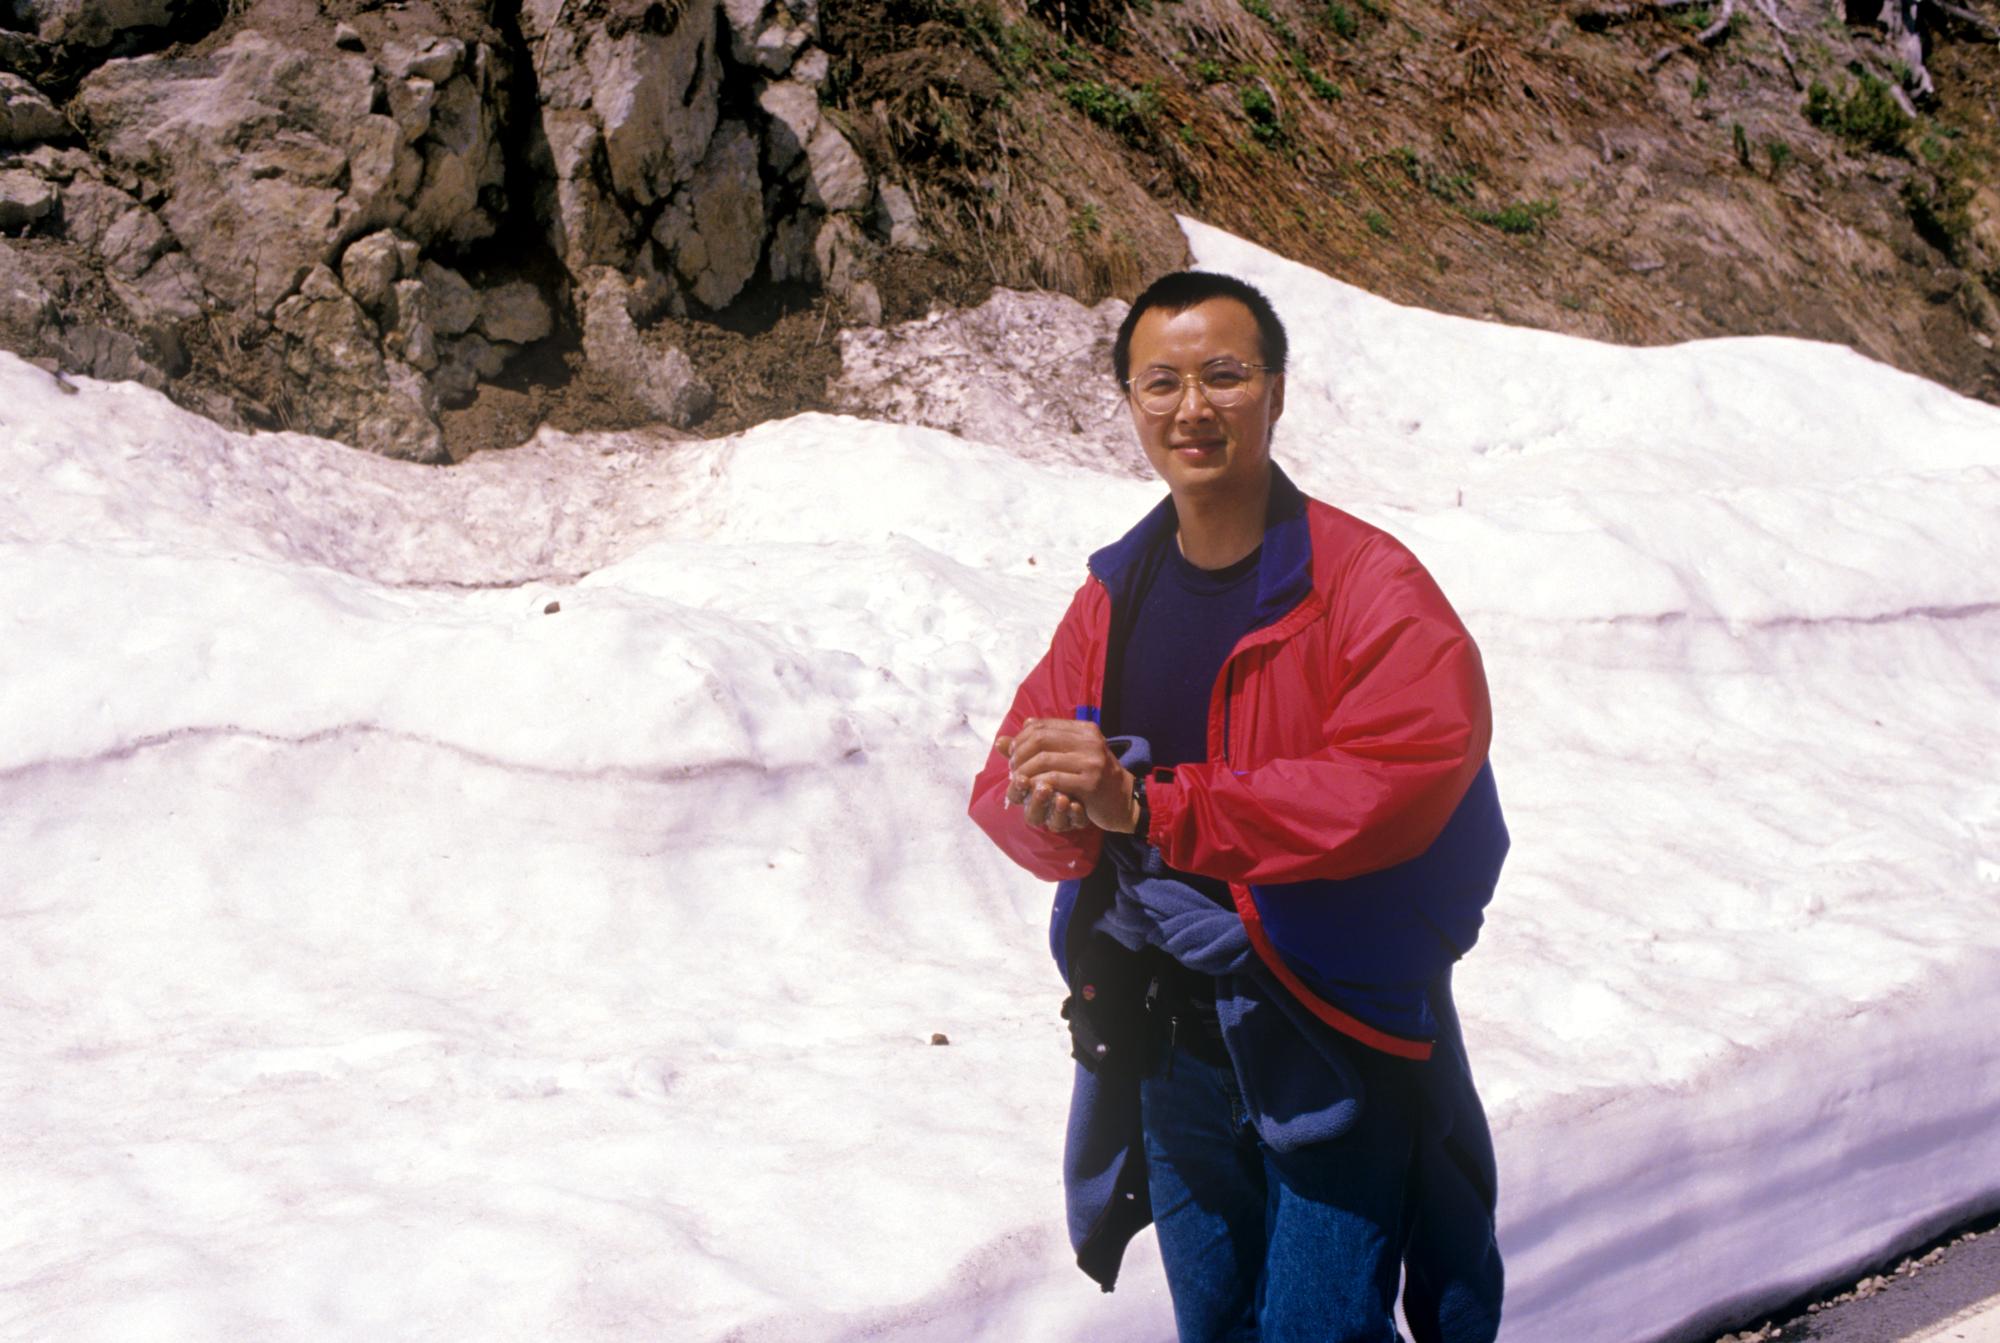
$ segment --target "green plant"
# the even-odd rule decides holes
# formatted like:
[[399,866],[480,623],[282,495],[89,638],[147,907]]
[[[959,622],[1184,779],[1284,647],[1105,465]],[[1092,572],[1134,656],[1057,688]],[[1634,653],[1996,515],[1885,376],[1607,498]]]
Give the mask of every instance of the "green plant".
[[1066,85],[1064,95],[1070,105],[1094,121],[1136,145],[1143,145],[1158,114],[1158,94],[1151,86],[1135,91],[1096,81],[1084,81]]
[[1318,99],[1330,101],[1338,100],[1342,97],[1340,88],[1313,67],[1299,47],[1290,48],[1289,58],[1294,71]]
[[1210,58],[1202,58],[1195,63],[1195,76],[1204,84],[1220,83],[1224,78],[1223,68],[1219,62]]
[[1260,84],[1251,84],[1239,90],[1239,101],[1251,124],[1251,132],[1257,140],[1267,146],[1276,146],[1283,141],[1284,133],[1276,106],[1269,92]]
[[1957,261],[1971,227],[1970,204],[1972,189],[1967,183],[1952,177],[1941,176],[1932,182],[1913,177],[1905,181],[1898,194],[1918,234],[1948,256]]
[[1710,87],[1704,75],[1698,75],[1691,91],[1691,97],[1696,100],[1705,99],[1710,91]]
[[1467,212],[1470,218],[1512,235],[1537,234],[1541,232],[1545,221],[1558,213],[1558,205],[1552,198],[1511,203],[1497,210],[1472,209]]
[[1100,231],[1101,223],[1099,207],[1095,202],[1087,202],[1071,217],[1069,228],[1072,238],[1080,243]]
[[1364,215],[1364,221],[1369,231],[1377,236],[1386,238],[1393,236],[1393,230],[1387,216],[1380,211],[1371,209]]
[[1357,36],[1359,29],[1359,22],[1352,10],[1339,0],[1328,0],[1325,11],[1326,23],[1339,37],[1350,40]]
[[1780,139],[1767,140],[1765,145],[1772,177],[1778,176],[1791,160],[1793,153],[1788,143]]
[[1898,152],[1913,122],[1896,103],[1889,84],[1864,72],[1844,96],[1837,95],[1821,81],[1815,80],[1808,89],[1805,114],[1812,124],[1862,146],[1882,152]]
[[1413,184],[1420,186],[1433,196],[1447,203],[1454,203],[1471,197],[1474,176],[1469,172],[1445,173],[1424,162],[1414,149],[1407,146],[1399,146],[1391,151],[1391,155],[1402,168]]
[[1739,163],[1746,168],[1750,166],[1750,150],[1748,137],[1744,128],[1740,123],[1732,122],[1730,125],[1732,146]]
[[1296,47],[1298,43],[1297,36],[1284,19],[1275,14],[1267,0],[1240,0],[1242,7],[1270,27],[1277,36],[1289,47]]

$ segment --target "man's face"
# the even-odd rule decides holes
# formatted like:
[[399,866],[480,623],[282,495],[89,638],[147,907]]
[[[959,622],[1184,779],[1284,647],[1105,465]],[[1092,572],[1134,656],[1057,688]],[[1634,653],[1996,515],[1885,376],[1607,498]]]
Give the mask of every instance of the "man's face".
[[1128,371],[1137,387],[1149,371],[1163,369],[1177,376],[1209,372],[1230,364],[1251,370],[1245,396],[1233,405],[1217,408],[1198,384],[1186,384],[1175,409],[1167,413],[1149,413],[1128,388],[1128,400],[1138,437],[1151,464],[1177,499],[1261,489],[1267,477],[1270,434],[1283,409],[1283,376],[1255,369],[1264,361],[1258,329],[1250,309],[1233,298],[1219,297],[1176,313],[1155,307],[1142,314],[1132,333]]

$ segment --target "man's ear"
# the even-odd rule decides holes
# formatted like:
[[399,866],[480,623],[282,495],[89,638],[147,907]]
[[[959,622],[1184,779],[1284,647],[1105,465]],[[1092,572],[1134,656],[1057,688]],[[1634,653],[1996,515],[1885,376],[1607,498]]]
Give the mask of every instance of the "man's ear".
[[1285,374],[1281,372],[1273,375],[1273,384],[1271,408],[1269,419],[1273,427],[1281,415],[1284,408]]

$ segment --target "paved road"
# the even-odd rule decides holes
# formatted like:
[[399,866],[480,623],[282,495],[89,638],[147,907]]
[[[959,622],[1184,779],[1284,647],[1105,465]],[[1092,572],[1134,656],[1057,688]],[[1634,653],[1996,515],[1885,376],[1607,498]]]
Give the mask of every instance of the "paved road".
[[1865,1282],[1813,1312],[1728,1336],[1739,1343],[1918,1343],[2000,1343],[2000,1229],[1989,1225],[1982,1232],[1967,1234],[1944,1246],[1935,1259],[1909,1274],[1894,1272]]

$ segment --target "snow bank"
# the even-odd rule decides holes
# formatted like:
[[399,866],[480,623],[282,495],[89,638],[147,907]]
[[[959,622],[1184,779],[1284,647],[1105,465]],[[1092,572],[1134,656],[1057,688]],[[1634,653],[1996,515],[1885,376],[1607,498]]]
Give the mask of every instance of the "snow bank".
[[[1066,1263],[1056,1174],[1068,1063],[1041,926],[1047,890],[1006,866],[960,816],[990,730],[1096,547],[1147,508],[1158,487],[1061,459],[1073,451],[811,415],[707,444],[555,434],[446,472],[389,462],[295,435],[232,436],[135,387],[56,381],[0,354],[0,1101],[9,1117],[0,1236],[12,1269],[0,1336],[78,1339],[510,1338],[1164,1340],[1172,1324],[1147,1237],[1109,1298]],[[1500,1145],[1511,1339],[1612,1340],[1698,1330],[1720,1302],[1757,1302],[1834,1274],[1966,1205],[2000,1200],[2000,1069],[1981,1019],[2000,965],[1999,714],[2000,412],[1822,345],[1763,339],[1635,351],[1402,310],[1190,222],[1198,257],[1267,285],[1295,334],[1281,456],[1306,487],[1400,533],[1431,565],[1483,644],[1497,699],[1495,761],[1516,844],[1484,943],[1459,971],[1460,1004]]]

